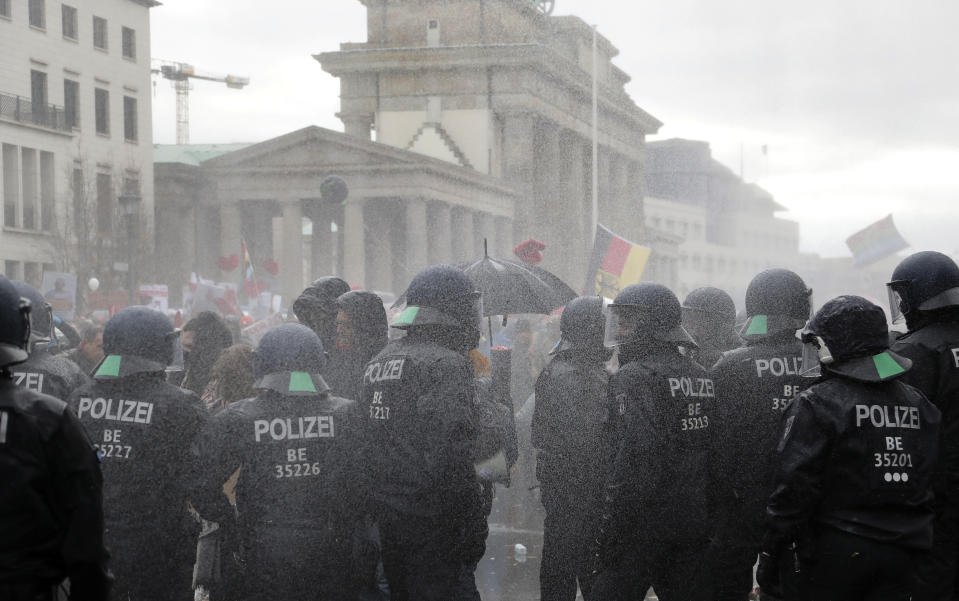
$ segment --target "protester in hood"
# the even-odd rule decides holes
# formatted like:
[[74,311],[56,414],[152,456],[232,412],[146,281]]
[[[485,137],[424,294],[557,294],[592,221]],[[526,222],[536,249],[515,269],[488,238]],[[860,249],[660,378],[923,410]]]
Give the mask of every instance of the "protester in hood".
[[76,363],[85,374],[90,375],[104,357],[103,346],[103,327],[99,325],[93,324],[84,329],[78,347],[66,354],[66,357]]
[[213,366],[210,381],[203,399],[207,407],[212,413],[216,413],[225,408],[231,403],[255,396],[253,370],[253,347],[246,344],[236,344],[223,351]]
[[338,297],[350,291],[350,285],[344,280],[335,276],[325,276],[316,280],[302,292],[292,305],[292,311],[299,321],[314,331],[320,338],[327,352],[332,355],[330,350],[335,348],[336,332],[336,317],[339,309],[336,303]]
[[190,319],[184,326],[181,340],[183,351],[184,377],[181,386],[199,395],[204,395],[211,378],[213,366],[223,351],[233,344],[232,334],[223,319],[214,312],[205,311]]
[[362,377],[366,364],[384,348],[388,341],[388,323],[385,309],[380,297],[372,292],[362,291],[350,291],[336,298],[337,311],[335,323],[336,328],[335,351],[330,354],[330,364],[326,371],[328,381],[335,393],[345,398],[357,399],[361,393],[363,384]]

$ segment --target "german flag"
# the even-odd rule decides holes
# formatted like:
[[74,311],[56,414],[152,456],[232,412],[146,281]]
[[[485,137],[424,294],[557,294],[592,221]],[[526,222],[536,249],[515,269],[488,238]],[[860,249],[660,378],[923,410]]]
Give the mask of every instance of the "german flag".
[[615,234],[604,226],[597,224],[594,245],[588,268],[584,295],[597,295],[613,298],[625,287],[639,282],[651,253],[651,249],[633,243]]

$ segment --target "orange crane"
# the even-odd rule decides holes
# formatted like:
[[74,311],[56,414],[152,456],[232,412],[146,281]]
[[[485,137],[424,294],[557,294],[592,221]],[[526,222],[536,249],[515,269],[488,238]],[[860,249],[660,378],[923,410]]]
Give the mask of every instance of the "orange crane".
[[192,65],[182,62],[154,59],[151,71],[173,82],[173,86],[176,92],[176,144],[189,144],[189,91],[191,87],[190,79],[196,79],[215,82],[224,83],[230,88],[241,89],[250,83],[249,78],[235,75],[218,75],[201,72],[197,72]]

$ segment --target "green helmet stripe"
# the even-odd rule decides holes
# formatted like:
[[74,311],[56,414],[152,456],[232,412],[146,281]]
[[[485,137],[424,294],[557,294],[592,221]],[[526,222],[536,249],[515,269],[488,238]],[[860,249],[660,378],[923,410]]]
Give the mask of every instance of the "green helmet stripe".
[[121,363],[121,356],[117,355],[108,355],[103,361],[94,376],[111,376],[118,377]]
[[768,333],[768,319],[767,315],[755,315],[750,320],[749,325],[744,335],[764,335]]
[[885,379],[897,375],[906,371],[895,359],[886,352],[881,353],[873,356],[873,361],[880,379]]
[[416,316],[419,311],[419,306],[409,306],[395,319],[394,324],[405,325],[411,325],[415,319]]
[[289,384],[289,392],[317,392],[314,382],[310,374],[306,372],[291,372]]

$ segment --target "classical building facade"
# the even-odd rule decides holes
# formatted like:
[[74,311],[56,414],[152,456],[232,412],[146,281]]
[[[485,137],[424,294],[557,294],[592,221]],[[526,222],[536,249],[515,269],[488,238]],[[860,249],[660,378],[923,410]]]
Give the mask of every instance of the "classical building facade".
[[[511,257],[513,245],[531,236],[548,244],[543,265],[577,288],[583,285],[592,240],[591,151],[592,30],[578,18],[544,15],[528,0],[367,0],[368,40],[315,56],[322,68],[340,78],[342,134],[314,126],[248,147],[157,147],[157,228],[180,233],[158,241],[164,280],[176,290],[192,270],[219,281],[238,277],[219,268],[218,260],[239,252],[239,239],[245,240],[257,265],[267,258],[279,265],[280,292],[289,300],[314,276],[336,273],[358,287],[400,293],[415,272],[430,263],[462,262],[482,256],[484,238],[492,256]],[[667,281],[674,277],[678,258],[677,241],[664,233],[649,235],[643,217],[645,135],[655,132],[661,123],[638,107],[623,90],[630,78],[611,62],[617,50],[603,37],[597,38],[599,220],[629,239],[655,247],[646,278]],[[320,200],[319,185],[329,174],[341,176],[351,191],[346,203],[330,207]]]
[[[591,210],[593,30],[577,17],[544,15],[528,0],[361,0],[367,8],[367,42],[343,44],[339,51],[315,55],[325,70],[341,80],[341,117],[346,134],[430,156],[507,181],[517,193],[511,237],[516,242],[532,237],[548,244],[543,265],[580,286],[593,239]],[[611,62],[618,52],[608,39],[597,36],[599,221],[636,242],[647,241],[642,208],[645,135],[656,133],[661,123],[636,105],[623,88],[631,78]]]
[[82,257],[98,248],[101,259],[118,244],[125,243],[126,229],[121,229],[119,199],[133,201],[142,240],[135,241],[137,248],[149,247],[153,216],[153,158],[151,110],[149,9],[159,4],[153,0],[4,0],[0,4],[0,197],[3,208],[0,235],[0,268],[9,277],[39,283],[42,271],[55,268],[122,282],[123,278],[112,272],[112,264],[100,266],[107,273],[93,273],[95,267]]

